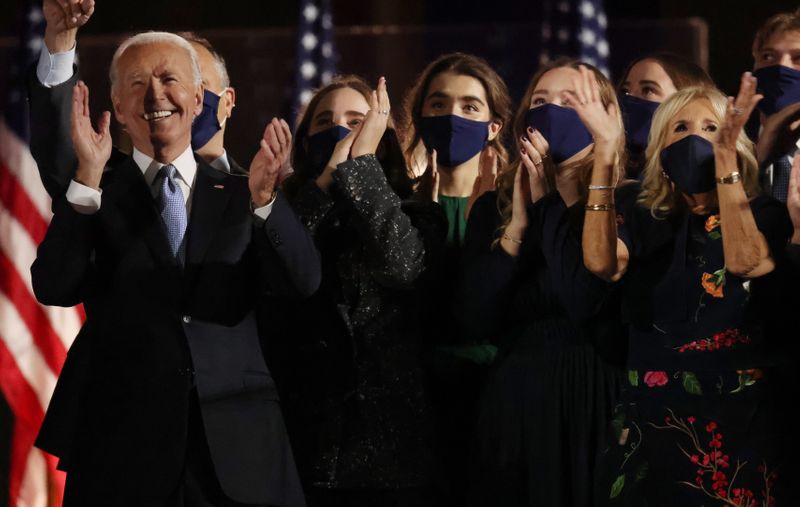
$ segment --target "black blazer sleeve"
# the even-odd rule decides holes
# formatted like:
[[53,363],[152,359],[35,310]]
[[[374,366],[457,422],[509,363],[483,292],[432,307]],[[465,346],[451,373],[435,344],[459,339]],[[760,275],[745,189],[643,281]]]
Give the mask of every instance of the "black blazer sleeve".
[[48,194],[54,199],[64,194],[77,166],[77,160],[72,146],[70,126],[72,91],[78,80],[77,72],[66,82],[48,89],[39,82],[34,65],[28,75],[29,111],[30,118],[31,152],[38,165],[40,177]]
[[281,191],[278,191],[269,216],[265,222],[255,217],[256,232],[255,237],[256,245],[261,261],[261,271],[266,283],[274,293],[287,296],[308,297],[316,291],[321,281],[321,269],[319,253],[308,231],[299,220]]
[[382,285],[390,287],[407,287],[414,283],[423,271],[425,266],[425,244],[419,232],[413,225],[409,217],[402,209],[400,199],[390,187],[380,164],[375,156],[370,154],[339,164],[333,175],[336,196],[347,202],[354,211],[354,222],[360,233],[359,237],[364,243],[367,264],[376,281]]
[[70,307],[83,302],[86,296],[93,271],[92,223],[94,215],[83,215],[74,210],[64,195],[53,203],[54,213],[44,239],[39,246],[36,259],[31,268],[33,291],[39,302],[46,305]]

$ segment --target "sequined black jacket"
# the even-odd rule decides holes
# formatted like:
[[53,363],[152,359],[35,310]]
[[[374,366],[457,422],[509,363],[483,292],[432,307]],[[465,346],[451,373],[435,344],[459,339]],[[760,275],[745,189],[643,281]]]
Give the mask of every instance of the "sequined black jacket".
[[330,194],[323,192],[311,181],[299,185],[296,195],[289,196],[295,210],[313,235],[322,257],[323,280],[318,293],[290,310],[281,320],[291,323],[288,362],[284,366],[285,406],[299,466],[307,484],[332,488],[390,488],[411,487],[430,483],[434,464],[430,416],[420,363],[422,327],[422,293],[444,247],[447,220],[439,207],[430,203],[402,202],[392,190],[377,159],[371,154],[338,165]]

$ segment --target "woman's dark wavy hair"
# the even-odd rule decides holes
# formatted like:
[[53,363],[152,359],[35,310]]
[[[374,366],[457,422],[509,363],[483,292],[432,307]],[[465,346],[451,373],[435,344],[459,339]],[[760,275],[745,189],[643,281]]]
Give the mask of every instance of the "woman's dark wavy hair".
[[417,126],[422,117],[423,104],[428,93],[431,82],[439,75],[446,72],[451,72],[457,75],[471,76],[476,79],[483,85],[488,103],[488,108],[491,114],[491,121],[499,123],[501,130],[494,139],[486,145],[493,147],[498,156],[498,170],[502,169],[508,164],[509,156],[504,141],[506,131],[512,115],[512,104],[506,84],[503,80],[484,59],[474,55],[463,53],[451,53],[440,56],[426,67],[416,80],[415,84],[407,93],[404,102],[403,131],[406,142],[406,155],[409,160],[413,157],[414,151],[421,141]]
[[[367,81],[357,75],[342,75],[336,77],[327,85],[317,90],[303,111],[296,128],[291,157],[294,174],[286,181],[284,189],[291,197],[302,184],[318,177],[309,173],[309,154],[307,150],[310,125],[315,111],[322,100],[326,95],[336,90],[344,88],[350,88],[358,92],[369,102],[372,90]],[[376,156],[382,167],[390,186],[401,199],[405,199],[411,196],[413,188],[413,182],[408,174],[402,148],[391,117],[390,116],[388,126],[376,150]]]
[[667,52],[655,52],[633,60],[626,68],[617,86],[617,92],[622,93],[624,83],[627,79],[632,68],[638,63],[645,60],[653,60],[661,66],[669,77],[678,91],[688,87],[697,86],[714,87],[716,86],[713,80],[705,70],[693,62],[683,57]]

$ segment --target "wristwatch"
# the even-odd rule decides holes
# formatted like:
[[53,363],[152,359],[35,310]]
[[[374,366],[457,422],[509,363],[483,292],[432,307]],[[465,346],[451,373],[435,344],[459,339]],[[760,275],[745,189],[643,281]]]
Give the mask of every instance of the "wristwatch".
[[716,182],[722,184],[732,184],[740,181],[741,179],[740,173],[737,171],[735,171],[725,176],[716,178]]

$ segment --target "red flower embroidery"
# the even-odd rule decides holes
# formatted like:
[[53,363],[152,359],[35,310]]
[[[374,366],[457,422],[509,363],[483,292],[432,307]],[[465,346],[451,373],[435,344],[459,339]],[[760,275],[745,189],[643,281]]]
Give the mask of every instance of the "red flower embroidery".
[[650,387],[662,386],[668,383],[668,375],[663,371],[647,371],[644,376],[644,382]]
[[738,329],[730,329],[714,334],[713,337],[700,339],[683,345],[677,348],[678,352],[695,351],[713,351],[725,348],[730,348],[738,344],[747,344],[751,341],[749,336],[740,333]]
[[[711,438],[706,449],[702,446],[700,437],[694,428],[695,416],[690,416],[683,420],[668,409],[670,416],[665,417],[665,426],[660,426],[650,423],[655,429],[676,430],[687,436],[693,448],[691,453],[679,446],[691,463],[697,466],[696,475],[693,481],[685,481],[681,483],[699,490],[712,499],[721,500],[725,506],[746,507],[775,507],[775,498],[772,494],[777,474],[767,468],[766,463],[756,466],[763,481],[763,489],[756,493],[749,489],[735,485],[748,463],[737,459],[732,469],[730,456],[723,452],[722,434],[717,432],[718,424],[711,420],[704,428]],[[757,494],[761,494],[761,499],[757,498]]]

